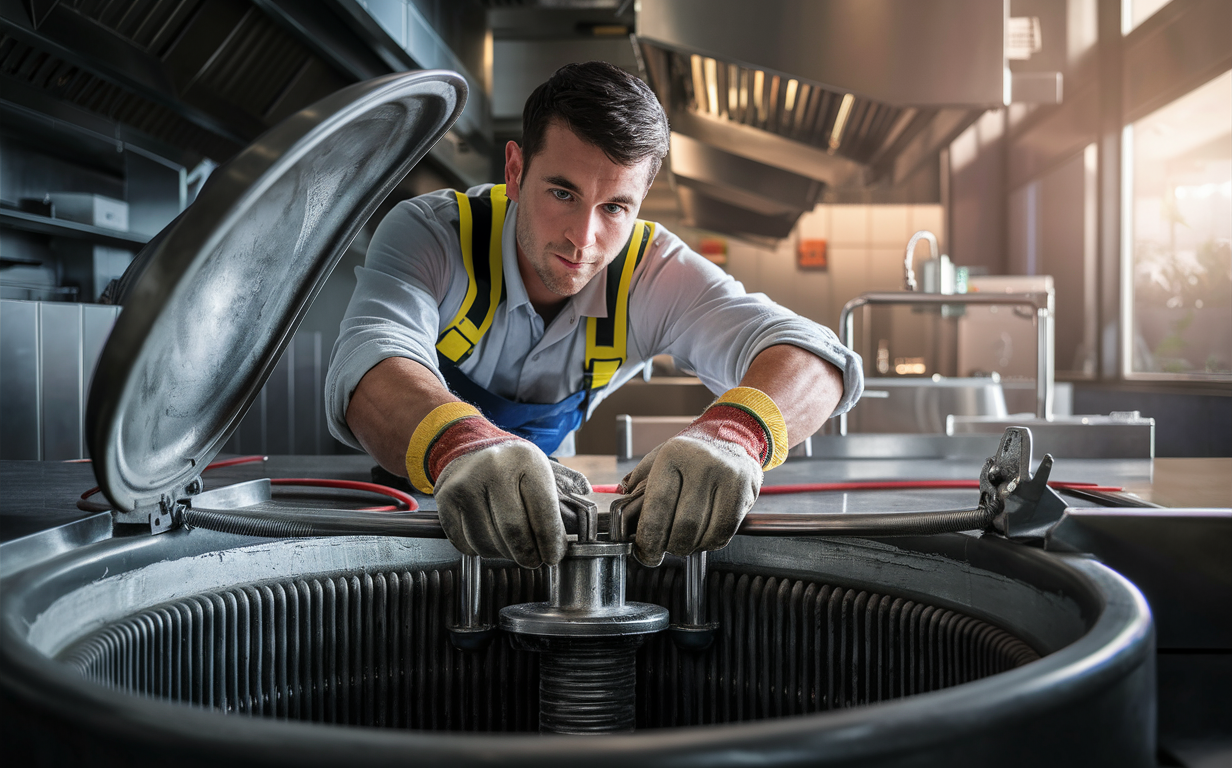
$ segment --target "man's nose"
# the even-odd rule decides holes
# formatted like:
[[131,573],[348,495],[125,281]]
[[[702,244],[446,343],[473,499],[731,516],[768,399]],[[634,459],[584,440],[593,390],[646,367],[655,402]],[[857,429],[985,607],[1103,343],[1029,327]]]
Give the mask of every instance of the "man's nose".
[[568,225],[564,234],[571,244],[580,251],[595,245],[599,221],[597,212],[589,210],[579,212],[569,219]]

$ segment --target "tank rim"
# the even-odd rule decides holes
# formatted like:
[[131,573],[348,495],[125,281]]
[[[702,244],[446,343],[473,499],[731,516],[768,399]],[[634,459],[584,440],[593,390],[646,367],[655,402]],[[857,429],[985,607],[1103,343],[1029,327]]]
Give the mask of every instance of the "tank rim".
[[[978,540],[942,542],[942,548],[967,552],[1011,547],[1017,560],[1012,569],[1034,569],[1085,588],[1074,596],[1088,620],[1088,630],[1077,640],[1019,668],[946,689],[849,709],[730,724],[646,730],[632,734],[578,738],[547,738],[532,734],[406,731],[241,717],[173,702],[141,698],[89,682],[32,646],[20,633],[16,613],[33,594],[62,582],[76,569],[99,561],[101,547],[130,552],[136,561],[152,559],[159,538],[103,541],[5,579],[3,620],[0,624],[0,695],[63,718],[91,732],[136,744],[153,740],[185,751],[247,758],[266,754],[301,765],[325,765],[352,757],[360,747],[369,765],[404,764],[409,753],[426,762],[479,765],[505,759],[545,766],[573,764],[580,758],[600,764],[626,764],[631,759],[678,764],[737,765],[753,751],[770,763],[797,763],[819,754],[836,761],[866,759],[923,749],[968,731],[982,733],[1011,726],[1066,702],[1074,703],[1105,690],[1154,658],[1153,624],[1147,602],[1134,585],[1104,565],[1079,555],[1060,555],[1003,543],[982,543]],[[270,541],[210,533],[199,542],[241,544]],[[907,541],[893,542],[905,552],[919,551]],[[968,561],[994,554],[986,551]]]

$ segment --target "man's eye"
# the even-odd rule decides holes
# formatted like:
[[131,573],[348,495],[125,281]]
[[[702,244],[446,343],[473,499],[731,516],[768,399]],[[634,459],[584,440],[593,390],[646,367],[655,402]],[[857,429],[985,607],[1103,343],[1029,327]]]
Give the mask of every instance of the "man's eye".
[[624,211],[624,207],[618,204],[610,203],[604,206],[605,210],[610,214],[615,215],[622,213]]
[[564,201],[571,199],[572,195],[568,192],[560,189],[552,189],[551,193],[555,198],[559,200]]

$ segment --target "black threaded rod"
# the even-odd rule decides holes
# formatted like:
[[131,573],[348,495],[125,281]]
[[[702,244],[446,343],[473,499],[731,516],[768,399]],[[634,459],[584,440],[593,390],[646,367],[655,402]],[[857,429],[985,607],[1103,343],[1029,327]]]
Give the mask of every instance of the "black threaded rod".
[[645,637],[639,635],[604,637],[519,637],[521,647],[540,652],[540,732],[583,735],[633,731],[635,726],[636,674],[636,653]]

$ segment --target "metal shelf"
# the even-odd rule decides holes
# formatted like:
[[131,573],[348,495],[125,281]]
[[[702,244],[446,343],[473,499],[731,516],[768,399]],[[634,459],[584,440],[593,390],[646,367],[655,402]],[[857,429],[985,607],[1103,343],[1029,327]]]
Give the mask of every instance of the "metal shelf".
[[136,233],[114,230],[61,219],[57,219],[12,209],[0,209],[0,227],[15,229],[41,234],[82,239],[101,245],[138,250],[150,240],[150,236]]

